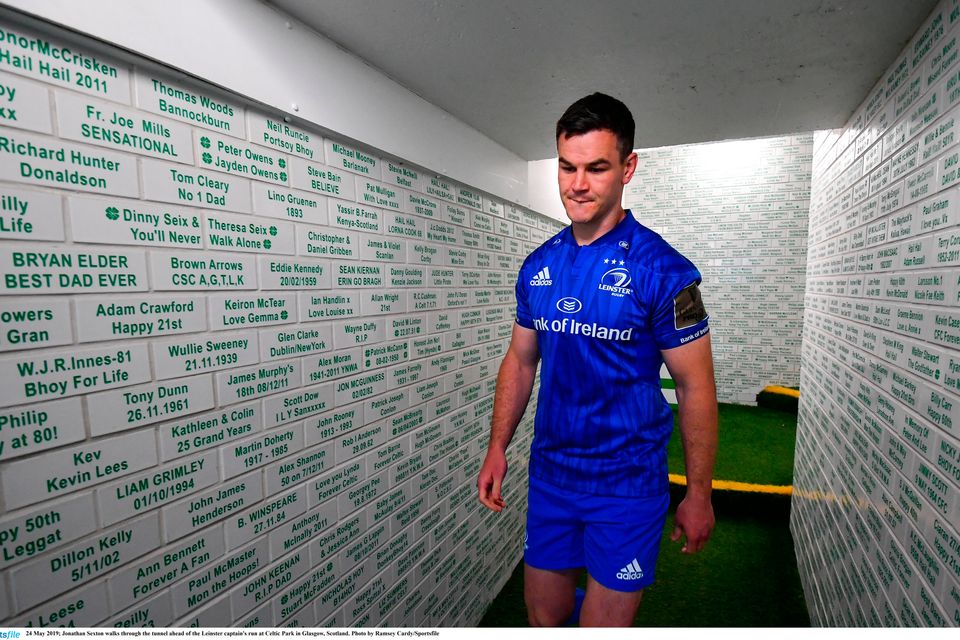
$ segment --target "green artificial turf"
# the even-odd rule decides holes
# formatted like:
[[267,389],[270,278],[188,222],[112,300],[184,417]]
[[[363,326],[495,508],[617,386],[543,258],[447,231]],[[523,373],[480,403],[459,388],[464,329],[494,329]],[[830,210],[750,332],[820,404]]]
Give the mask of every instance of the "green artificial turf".
[[[758,484],[779,485],[792,485],[797,417],[779,410],[731,404],[719,404],[719,443],[714,478]],[[668,466],[669,472],[684,475],[685,471],[681,441],[674,407],[675,427],[668,448]]]
[[680,543],[668,540],[673,527],[673,509],[665,526],[655,583],[647,589],[635,622],[636,626],[672,627],[807,627],[809,621],[795,560],[792,536],[789,530],[789,509],[782,509],[779,516],[769,514],[770,510],[750,509],[747,502],[789,504],[789,498],[780,497],[744,498],[744,504],[727,510],[722,499],[714,499],[717,524],[706,548],[699,555],[680,554]]

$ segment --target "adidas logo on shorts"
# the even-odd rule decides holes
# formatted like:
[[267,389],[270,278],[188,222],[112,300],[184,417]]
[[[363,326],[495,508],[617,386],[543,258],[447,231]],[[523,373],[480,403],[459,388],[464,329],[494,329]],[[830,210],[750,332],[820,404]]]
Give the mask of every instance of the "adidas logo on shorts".
[[616,575],[617,578],[623,580],[635,580],[643,578],[643,573],[642,569],[635,558],[632,562],[620,570]]
[[530,286],[552,286],[552,281],[548,267],[544,267],[536,274],[533,277],[530,281]]

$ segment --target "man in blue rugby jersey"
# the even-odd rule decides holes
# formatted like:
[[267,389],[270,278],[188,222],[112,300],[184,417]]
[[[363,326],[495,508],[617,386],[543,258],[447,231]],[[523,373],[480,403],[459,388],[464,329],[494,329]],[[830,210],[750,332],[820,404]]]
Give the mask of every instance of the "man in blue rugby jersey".
[[708,321],[698,288],[701,276],[694,265],[620,206],[622,193],[639,161],[633,152],[634,120],[624,103],[598,92],[572,104],[557,123],[560,195],[571,224],[529,255],[520,270],[516,287],[517,315],[510,346],[499,370],[488,452],[478,477],[479,501],[498,512],[505,507],[500,490],[507,471],[505,452],[529,399],[539,361],[541,381],[529,469],[529,504],[525,545],[525,599],[532,626],[557,626],[571,620],[578,602],[576,583],[586,568],[587,586],[578,620],[582,626],[630,626],[646,585],[651,584],[669,500],[665,449],[673,427],[672,413],[660,390],[659,368],[665,363],[675,382],[687,474],[686,496],[677,508],[672,540],[685,539],[681,551],[696,554],[707,542],[714,524],[710,489],[717,442],[717,409]]

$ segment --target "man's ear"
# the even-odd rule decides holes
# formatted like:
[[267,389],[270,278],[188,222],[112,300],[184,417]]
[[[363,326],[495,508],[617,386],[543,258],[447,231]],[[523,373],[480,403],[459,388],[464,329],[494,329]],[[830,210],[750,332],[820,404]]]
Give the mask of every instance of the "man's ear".
[[638,157],[636,153],[632,152],[626,159],[624,163],[624,171],[622,180],[622,184],[627,184],[632,178],[638,164]]

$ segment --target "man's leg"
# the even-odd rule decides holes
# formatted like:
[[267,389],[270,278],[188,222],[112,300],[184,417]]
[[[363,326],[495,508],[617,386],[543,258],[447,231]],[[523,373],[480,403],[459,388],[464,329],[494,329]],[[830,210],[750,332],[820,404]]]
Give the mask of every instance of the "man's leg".
[[632,625],[644,588],[653,582],[660,541],[663,535],[664,520],[669,503],[669,495],[665,493],[649,498],[596,497],[592,500],[584,537],[586,562],[588,575],[587,591],[580,617],[581,626],[627,627]]
[[563,625],[570,617],[574,610],[576,583],[583,569],[548,570],[535,568],[524,563],[524,595],[530,625],[534,627],[555,627]]
[[564,626],[568,624],[576,602],[576,585],[584,569],[583,526],[579,519],[576,496],[531,476],[529,482],[527,524],[524,540],[524,597],[531,626],[538,627]]
[[629,592],[615,591],[604,586],[588,575],[586,594],[580,616],[580,627],[627,627],[632,626],[644,590]]

